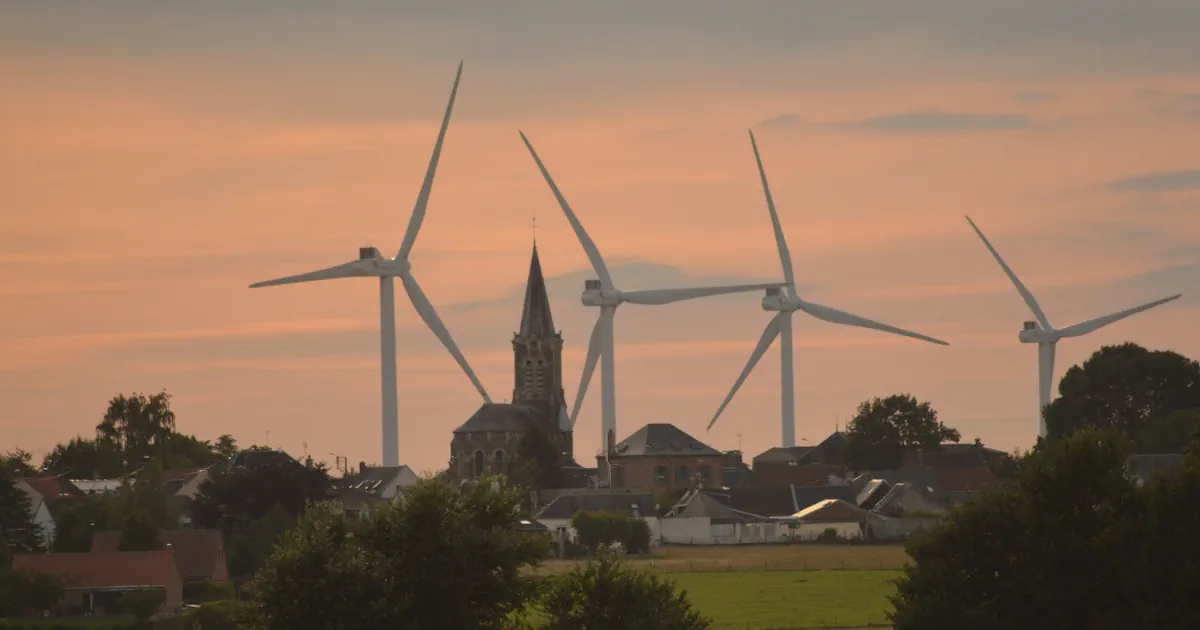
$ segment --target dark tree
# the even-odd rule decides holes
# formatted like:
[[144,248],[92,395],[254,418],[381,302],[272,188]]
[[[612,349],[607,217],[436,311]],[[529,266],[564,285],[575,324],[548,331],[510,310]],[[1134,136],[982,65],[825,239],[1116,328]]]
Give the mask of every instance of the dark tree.
[[7,453],[0,457],[0,468],[5,468],[18,477],[25,477],[35,475],[37,471],[32,464],[32,454],[22,449],[18,448]]
[[127,465],[131,467],[145,457],[151,457],[156,446],[160,446],[174,433],[176,417],[170,406],[170,395],[165,391],[149,396],[138,392],[126,397],[123,393],[112,399],[102,421],[96,427],[98,439],[115,445],[124,453]]
[[518,480],[535,489],[553,489],[563,487],[564,483],[559,448],[551,438],[547,430],[536,423],[526,431],[517,446],[517,469],[523,472],[528,478]]
[[331,505],[316,506],[282,540],[257,576],[251,589],[250,626],[261,630],[323,628],[388,628],[398,630],[440,628],[503,629],[532,598],[532,579],[521,571],[545,557],[548,549],[547,540],[517,532],[520,489],[488,481],[459,488],[429,479],[404,490],[402,499],[387,504],[365,521],[349,520]]
[[712,622],[693,609],[686,595],[669,579],[629,568],[614,552],[602,552],[597,560],[563,575],[550,577],[540,600],[540,607],[547,618],[541,630],[605,630],[619,628],[623,630],[705,630],[711,627]]
[[122,526],[116,500],[112,496],[96,494],[84,497],[64,506],[57,517],[53,551],[60,553],[84,553],[90,551],[94,532],[114,530]]
[[16,486],[17,478],[8,468],[0,467],[0,529],[12,551],[19,553],[39,551],[43,549],[44,542],[41,527],[34,523],[31,511],[31,504],[29,496]]
[[938,421],[937,413],[928,402],[918,402],[916,398],[908,394],[873,399],[860,404],[856,416],[847,426],[847,446],[843,455],[847,466],[855,470],[879,470],[897,468],[908,451],[918,448],[933,450],[948,442],[958,442],[961,438],[960,433]]
[[[1072,366],[1060,381],[1058,398],[1049,404],[1044,412],[1049,439],[1061,438],[1084,428],[1114,429],[1134,440],[1155,421],[1160,421],[1177,412],[1200,409],[1200,363],[1172,351],[1151,351],[1132,342],[1120,345],[1102,347],[1080,366]],[[1184,440],[1168,452],[1180,452],[1186,444]]]
[[110,442],[78,437],[72,439],[66,444],[59,444],[44,458],[43,468],[50,474],[69,474],[71,478],[86,479],[119,477],[126,472],[124,455],[118,446]]
[[140,510],[126,515],[120,532],[119,545],[119,551],[149,551],[161,549],[162,545],[159,536],[159,529],[153,519],[143,511]]
[[1200,408],[1175,411],[1162,418],[1149,421],[1142,430],[1133,436],[1135,451],[1144,454],[1167,454],[1180,453],[1190,441],[1192,433],[1200,426]]
[[[1015,481],[1001,490],[992,491],[952,512],[946,522],[908,546],[913,561],[899,581],[892,620],[896,630],[939,628],[1008,629],[1167,627],[1135,623],[1124,627],[1115,622],[1146,602],[1130,599],[1131,584],[1137,583],[1124,567],[1144,549],[1124,531],[1145,506],[1127,472],[1129,449],[1123,438],[1114,432],[1082,431],[1068,439],[1045,443],[1038,453],[1025,458]],[[1151,525],[1167,535],[1165,523]]]

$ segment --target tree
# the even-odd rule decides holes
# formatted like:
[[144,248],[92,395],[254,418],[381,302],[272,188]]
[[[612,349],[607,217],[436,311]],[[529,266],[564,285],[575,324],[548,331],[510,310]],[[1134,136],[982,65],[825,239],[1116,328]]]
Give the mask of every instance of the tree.
[[16,487],[17,478],[7,467],[0,467],[0,531],[4,532],[7,543],[15,553],[41,551],[44,544],[42,528],[33,522],[30,498],[25,492]]
[[1190,441],[1193,431],[1200,426],[1200,409],[1176,410],[1162,418],[1151,420],[1133,436],[1135,452],[1146,454],[1161,454],[1180,453]]
[[22,449],[18,448],[7,453],[0,457],[0,468],[4,468],[10,471],[14,475],[18,477],[32,476],[37,472],[32,465],[32,454]]
[[54,474],[70,474],[71,478],[85,479],[102,478],[116,478],[124,473],[124,456],[119,447],[111,442],[75,437],[66,444],[59,444],[46,455],[42,466],[46,472]]
[[877,398],[861,403],[855,416],[847,426],[847,443],[844,455],[846,465],[855,470],[892,469],[900,465],[906,453],[917,448],[932,450],[947,442],[958,442],[961,438],[960,433],[938,421],[936,412],[928,402],[919,402],[910,394],[891,395],[885,399]]
[[[927,535],[909,544],[910,564],[899,581],[892,619],[895,630],[926,628],[1118,628],[1114,620],[1127,617],[1121,608],[1145,605],[1130,599],[1131,578],[1124,566],[1144,549],[1124,531],[1142,509],[1138,490],[1127,474],[1128,444],[1118,433],[1089,431],[1044,444],[1038,453],[1025,458],[1015,481],[1001,490],[988,492],[951,513],[947,520]],[[1125,627],[1157,627],[1138,623]]]
[[119,518],[119,510],[113,497],[107,495],[95,494],[81,498],[62,508],[56,520],[56,530],[52,549],[58,553],[84,553],[90,551],[94,532],[111,530],[121,527],[122,523]]
[[202,482],[189,509],[194,527],[222,530],[229,552],[229,569],[232,577],[239,580],[251,577],[259,568],[281,535],[291,527],[310,504],[324,499],[329,485],[328,472],[321,466],[309,468],[293,460],[214,474]]
[[648,553],[651,535],[648,525],[644,519],[629,516],[621,512],[587,511],[579,511],[572,517],[572,527],[576,530],[580,543],[594,554],[602,547],[617,543],[621,544],[628,553],[637,554]]
[[96,428],[98,438],[113,444],[124,453],[126,465],[131,466],[145,457],[151,456],[154,447],[162,444],[174,433],[176,417],[170,406],[170,393],[162,392],[149,396],[137,392],[129,396],[121,394],[111,399],[103,419]]
[[629,568],[615,552],[603,551],[597,559],[566,574],[549,578],[539,602],[547,619],[541,630],[606,630],[612,628],[627,630],[705,630],[711,627],[711,621],[692,608],[684,591],[679,590],[671,580]]
[[139,510],[125,516],[119,539],[119,551],[150,551],[162,548],[159,533],[159,529],[150,516],[143,510]]
[[330,505],[314,506],[293,530],[286,533],[252,584],[249,609],[250,627],[266,630],[320,628],[390,628],[398,630],[434,628],[502,628],[533,596],[531,576],[522,575],[522,569],[545,558],[549,541],[517,532],[520,489],[487,480],[460,488],[432,480],[425,480],[403,491],[402,499],[389,503],[365,521],[347,518]]
[[[1151,351],[1134,343],[1102,347],[1081,365],[1071,367],[1060,381],[1058,398],[1049,404],[1044,411],[1049,439],[1061,438],[1084,428],[1114,429],[1134,439],[1153,422],[1167,417],[1176,412],[1200,409],[1200,363],[1172,351]],[[1185,439],[1169,452],[1179,452],[1186,443]]]
[[563,487],[564,483],[559,447],[551,438],[547,430],[539,424],[534,424],[527,429],[517,446],[517,462],[522,463],[517,469],[523,471],[529,477],[527,483],[532,489],[553,489]]
[[140,622],[144,623],[160,610],[165,601],[165,590],[161,588],[139,588],[126,591],[120,596],[120,604],[122,608]]
[[233,457],[238,452],[236,439],[232,436],[228,434],[221,434],[212,449],[219,455],[221,459],[228,459]]

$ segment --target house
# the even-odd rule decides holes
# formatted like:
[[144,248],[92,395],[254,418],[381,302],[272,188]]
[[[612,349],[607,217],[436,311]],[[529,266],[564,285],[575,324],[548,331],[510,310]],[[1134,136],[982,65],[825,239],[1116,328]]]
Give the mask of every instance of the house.
[[351,517],[359,519],[366,519],[381,506],[388,503],[389,499],[382,498],[379,494],[360,489],[335,485],[328,490],[326,502],[336,504],[347,517]]
[[1130,457],[1129,463],[1130,474],[1137,485],[1142,486],[1156,475],[1161,474],[1169,474],[1181,468],[1183,461],[1183,454],[1138,454]]
[[846,468],[842,463],[842,453],[847,442],[847,435],[843,432],[835,432],[815,446],[774,447],[753,458],[752,465],[755,483],[762,487],[784,488],[790,486],[826,485],[831,477],[842,478],[846,477]]
[[547,528],[558,541],[577,541],[577,534],[572,524],[573,517],[579,512],[618,512],[633,518],[642,518],[648,524],[651,534],[651,545],[657,544],[661,538],[661,534],[657,508],[654,497],[651,493],[626,490],[607,489],[599,490],[580,489],[559,494],[543,507],[533,519]]
[[187,527],[191,526],[190,507],[198,493],[201,484],[209,478],[213,466],[206,467],[196,467],[164,470],[163,475],[163,481],[172,506],[180,516],[179,527]]
[[677,491],[699,488],[721,488],[724,457],[721,452],[699,441],[673,425],[664,423],[654,423],[646,425],[621,442],[612,446],[607,454],[597,455],[597,467],[601,485],[617,488],[632,488]]
[[999,458],[1009,457],[1007,453],[978,444],[945,443],[934,449],[926,449],[918,448],[907,453],[898,467],[902,469],[931,467],[936,468],[989,466],[991,462]]
[[879,517],[867,521],[867,532],[869,537],[878,540],[903,540],[918,532],[930,529],[938,524],[947,512],[947,506],[934,500],[931,492],[903,482],[892,485],[882,482],[890,487],[885,495],[877,501],[871,511]]
[[663,544],[709,545],[761,543],[778,541],[778,525],[760,517],[732,509],[711,495],[701,490],[690,490],[660,520],[661,535]]
[[56,521],[61,509],[74,501],[84,497],[84,493],[68,479],[62,476],[53,476],[49,477],[25,477],[17,480],[15,486],[26,494],[30,501],[31,520],[42,529],[44,543],[49,547],[56,536]]
[[867,523],[874,515],[846,500],[833,498],[822,500],[799,511],[786,520],[789,525],[788,537],[794,540],[817,540],[832,530],[839,539],[855,539],[864,537]]
[[80,553],[14,554],[12,564],[14,568],[38,571],[58,576],[65,584],[61,605],[64,613],[73,616],[81,614],[101,616],[117,608],[120,596],[127,591],[142,588],[160,588],[165,590],[165,601],[159,609],[159,613],[169,613],[183,604],[182,581],[172,550],[139,552],[100,552]]
[[827,499],[839,499],[851,502],[855,500],[855,493],[849,485],[824,485],[820,486],[799,486],[779,488],[746,488],[721,492],[705,492],[727,507],[738,512],[755,516],[765,520],[787,518],[811,505]]
[[[229,580],[226,554],[223,542],[223,536],[221,530],[199,529],[160,530],[159,539],[165,549],[172,551],[183,583],[202,582],[224,582]],[[91,553],[114,553],[119,551],[120,532],[112,531],[94,532],[91,549]]]
[[416,485],[420,480],[417,474],[409,467],[405,465],[395,466],[369,466],[365,463],[361,463],[358,472],[334,481],[334,486],[364,492],[382,500],[392,500],[398,496],[403,488]]

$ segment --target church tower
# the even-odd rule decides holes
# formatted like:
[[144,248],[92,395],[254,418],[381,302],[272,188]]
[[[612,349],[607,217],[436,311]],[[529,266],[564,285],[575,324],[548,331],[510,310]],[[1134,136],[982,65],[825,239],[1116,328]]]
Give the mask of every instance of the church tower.
[[563,341],[561,335],[554,327],[549,300],[535,242],[532,255],[519,331],[514,334],[513,342],[515,365],[515,382],[513,402],[532,406],[561,430],[567,430],[567,416],[562,379],[562,353]]

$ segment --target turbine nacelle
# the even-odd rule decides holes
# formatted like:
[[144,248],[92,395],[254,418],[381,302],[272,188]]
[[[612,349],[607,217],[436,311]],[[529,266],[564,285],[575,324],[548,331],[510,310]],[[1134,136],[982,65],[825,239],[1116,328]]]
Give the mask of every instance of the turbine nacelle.
[[622,301],[620,291],[613,289],[603,290],[601,281],[597,279],[587,279],[585,283],[584,291],[581,296],[582,303],[586,306],[598,307],[603,306],[618,306]]
[[1058,337],[1056,331],[1042,329],[1036,321],[1024,321],[1023,327],[1018,336],[1021,343],[1040,343],[1057,341]]
[[765,295],[762,301],[762,309],[768,311],[792,311],[796,310],[796,306],[791,302],[780,286],[766,289]]

